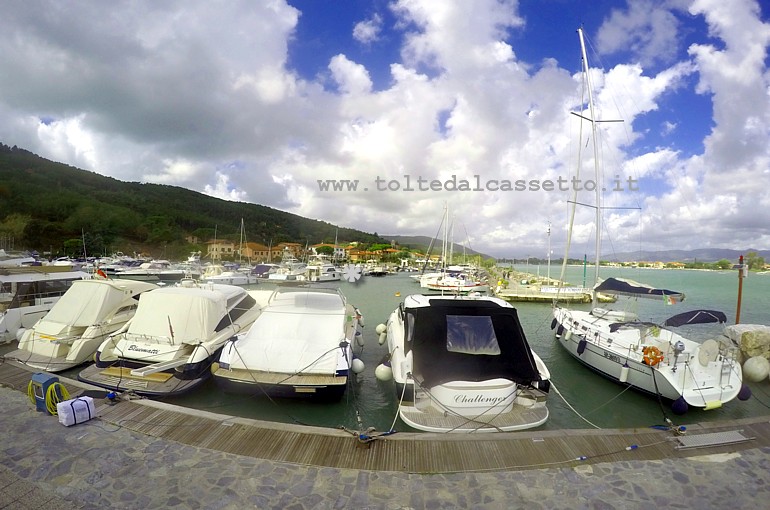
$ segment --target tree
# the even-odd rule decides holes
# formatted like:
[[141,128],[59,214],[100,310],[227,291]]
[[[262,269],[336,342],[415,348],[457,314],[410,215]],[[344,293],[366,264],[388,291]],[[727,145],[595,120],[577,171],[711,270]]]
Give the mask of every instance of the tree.
[[750,270],[754,269],[755,270],[759,270],[764,269],[765,263],[764,257],[759,256],[757,252],[751,251],[746,256],[746,262]]
[[726,259],[722,259],[716,262],[716,267],[721,270],[725,270],[731,268],[733,264],[732,262]]
[[320,255],[328,255],[330,256],[334,254],[334,249],[333,247],[324,245],[325,246],[320,246],[315,249],[316,253]]

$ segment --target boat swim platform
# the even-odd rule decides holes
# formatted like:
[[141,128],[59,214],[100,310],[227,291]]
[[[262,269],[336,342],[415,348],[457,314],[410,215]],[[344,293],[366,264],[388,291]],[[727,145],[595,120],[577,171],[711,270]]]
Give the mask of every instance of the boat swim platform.
[[[148,399],[122,400],[112,405],[105,399],[94,398],[97,420],[149,436],[193,446],[249,457],[308,466],[426,474],[510,471],[563,467],[572,468],[598,463],[695,457],[710,454],[730,454],[747,449],[770,447],[770,416],[728,422],[687,425],[686,437],[696,437],[701,434],[712,434],[700,448],[678,448],[680,435],[671,431],[650,428],[529,431],[476,434],[444,434],[401,432],[368,441],[376,432],[362,438],[356,431],[270,422],[230,416],[176,406]],[[6,361],[0,365],[0,385],[25,393],[33,372],[14,362]],[[73,398],[83,392],[106,391],[75,380],[59,377],[59,381]],[[79,434],[84,425],[62,428],[62,434]],[[730,442],[721,443],[713,434],[726,433]],[[42,414],[41,418],[56,419]]]

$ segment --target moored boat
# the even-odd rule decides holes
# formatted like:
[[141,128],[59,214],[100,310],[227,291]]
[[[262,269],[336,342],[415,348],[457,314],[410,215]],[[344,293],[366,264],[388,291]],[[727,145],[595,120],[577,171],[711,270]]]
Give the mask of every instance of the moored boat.
[[134,318],[123,328],[107,338],[96,351],[95,364],[78,373],[78,380],[115,391],[129,391],[148,396],[172,396],[191,390],[209,377],[211,364],[218,358],[220,349],[230,338],[247,329],[261,312],[261,304],[255,299],[257,291],[248,292],[241,287],[217,284],[196,284],[186,279],[181,286],[160,288],[143,294]]
[[[721,312],[710,310],[696,310],[672,317],[660,324],[638,320],[637,314],[631,310],[616,310],[597,306],[600,295],[658,299],[662,302],[672,303],[684,300],[684,293],[661,288],[655,288],[630,280],[611,278],[601,281],[599,277],[602,231],[602,199],[601,186],[595,186],[595,220],[594,285],[591,311],[572,310],[555,303],[551,325],[561,346],[586,367],[610,379],[672,402],[673,411],[681,415],[691,406],[709,410],[717,408],[737,397],[746,398],[751,394],[742,384],[742,371],[737,355],[737,348],[728,343],[711,340],[700,343],[686,338],[670,329],[681,325],[713,322],[724,323],[727,317]],[[592,89],[588,83],[589,69],[583,30],[578,28],[582,57],[582,72],[586,86],[588,115],[578,114],[579,119],[590,123],[595,182],[601,182],[601,164],[597,128]],[[574,218],[574,207],[579,203],[576,197],[572,202]],[[565,253],[564,264],[569,257]]]
[[400,419],[415,429],[432,432],[471,433],[523,430],[541,426],[548,418],[547,397],[550,387],[550,373],[541,359],[529,346],[515,308],[501,299],[487,296],[459,296],[451,297],[420,295],[410,295],[390,316],[386,325],[377,326],[388,345],[390,369],[394,383]]
[[18,349],[5,355],[5,359],[12,359],[33,368],[50,372],[60,372],[91,360],[96,350],[107,337],[122,327],[135,315],[140,294],[157,288],[156,284],[130,280],[87,279],[73,282],[70,288],[34,326],[25,330],[19,339]]
[[30,328],[47,313],[75,281],[88,278],[88,274],[81,271],[69,271],[43,272],[31,271],[11,274],[0,274],[0,332],[0,344],[8,343],[18,339],[26,328]]
[[361,331],[363,319],[359,311],[339,292],[326,289],[291,287],[279,287],[271,296],[268,303],[247,333],[231,340],[224,346],[218,361],[211,367],[215,382],[225,390],[258,396],[262,394],[285,397],[309,396],[333,400],[341,398],[353,374],[363,368],[356,356],[363,346]]
[[[595,307],[589,311],[576,310],[555,306],[552,325],[559,343],[573,357],[592,370],[608,378],[670,402],[675,413],[682,414],[690,408],[715,409],[741,395],[743,380],[737,347],[727,340],[709,339],[702,343],[691,340],[677,333],[673,328],[685,325],[726,322],[725,313],[712,310],[694,310],[675,315],[659,324],[640,320],[634,311]],[[681,292],[654,288],[630,280],[609,278],[596,287],[597,292],[639,298],[649,298],[671,303],[684,301],[685,296]]]

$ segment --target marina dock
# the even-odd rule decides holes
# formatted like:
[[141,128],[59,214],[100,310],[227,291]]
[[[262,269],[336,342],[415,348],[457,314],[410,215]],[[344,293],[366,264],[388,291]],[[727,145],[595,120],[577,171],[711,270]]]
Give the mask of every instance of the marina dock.
[[[279,507],[304,501],[298,508],[329,508],[347,506],[378,508],[438,508],[437,502],[452,507],[509,508],[518,504],[532,508],[561,507],[584,508],[586,501],[614,502],[615,508],[635,507],[630,498],[649,507],[670,504],[686,496],[693,507],[749,504],[770,489],[770,423],[766,417],[731,422],[687,425],[686,434],[657,429],[533,431],[476,435],[400,433],[380,437],[375,431],[349,431],[264,422],[178,407],[151,400],[122,400],[111,406],[106,399],[94,398],[98,419],[65,428],[53,417],[37,412],[24,395],[32,373],[8,361],[0,365],[0,396],[9,403],[4,422],[11,433],[2,449],[3,465],[17,477],[35,482],[29,493],[40,491],[48,503],[25,508],[58,508],[48,504],[58,497],[74,504],[70,508],[144,508],[177,504],[195,497],[202,508]],[[73,397],[82,391],[95,392],[78,381],[60,379]],[[12,484],[21,483],[6,471],[2,479]],[[185,484],[169,494],[164,484]],[[66,474],[66,465],[83,472]],[[247,471],[242,480],[236,475],[239,469]],[[90,507],[84,497],[95,498]],[[91,459],[97,453],[105,457]]]
[[591,289],[575,285],[545,276],[536,275],[526,272],[511,270],[496,274],[490,279],[490,288],[495,296],[511,302],[537,302],[550,303],[557,301],[564,303],[591,303],[592,295]]

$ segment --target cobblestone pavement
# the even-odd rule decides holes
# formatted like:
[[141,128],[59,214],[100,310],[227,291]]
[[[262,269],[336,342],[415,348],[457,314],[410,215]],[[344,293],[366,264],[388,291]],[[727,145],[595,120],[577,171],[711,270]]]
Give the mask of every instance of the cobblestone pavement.
[[136,433],[95,419],[72,427],[63,427],[56,418],[37,412],[24,393],[0,387],[3,439],[0,449],[0,508],[19,509],[249,509],[409,509],[422,510],[466,508],[485,509],[572,509],[745,508],[762,507],[770,498],[770,448],[749,449],[738,453],[656,461],[632,461],[536,470],[432,475],[340,469],[275,462],[199,448]]

